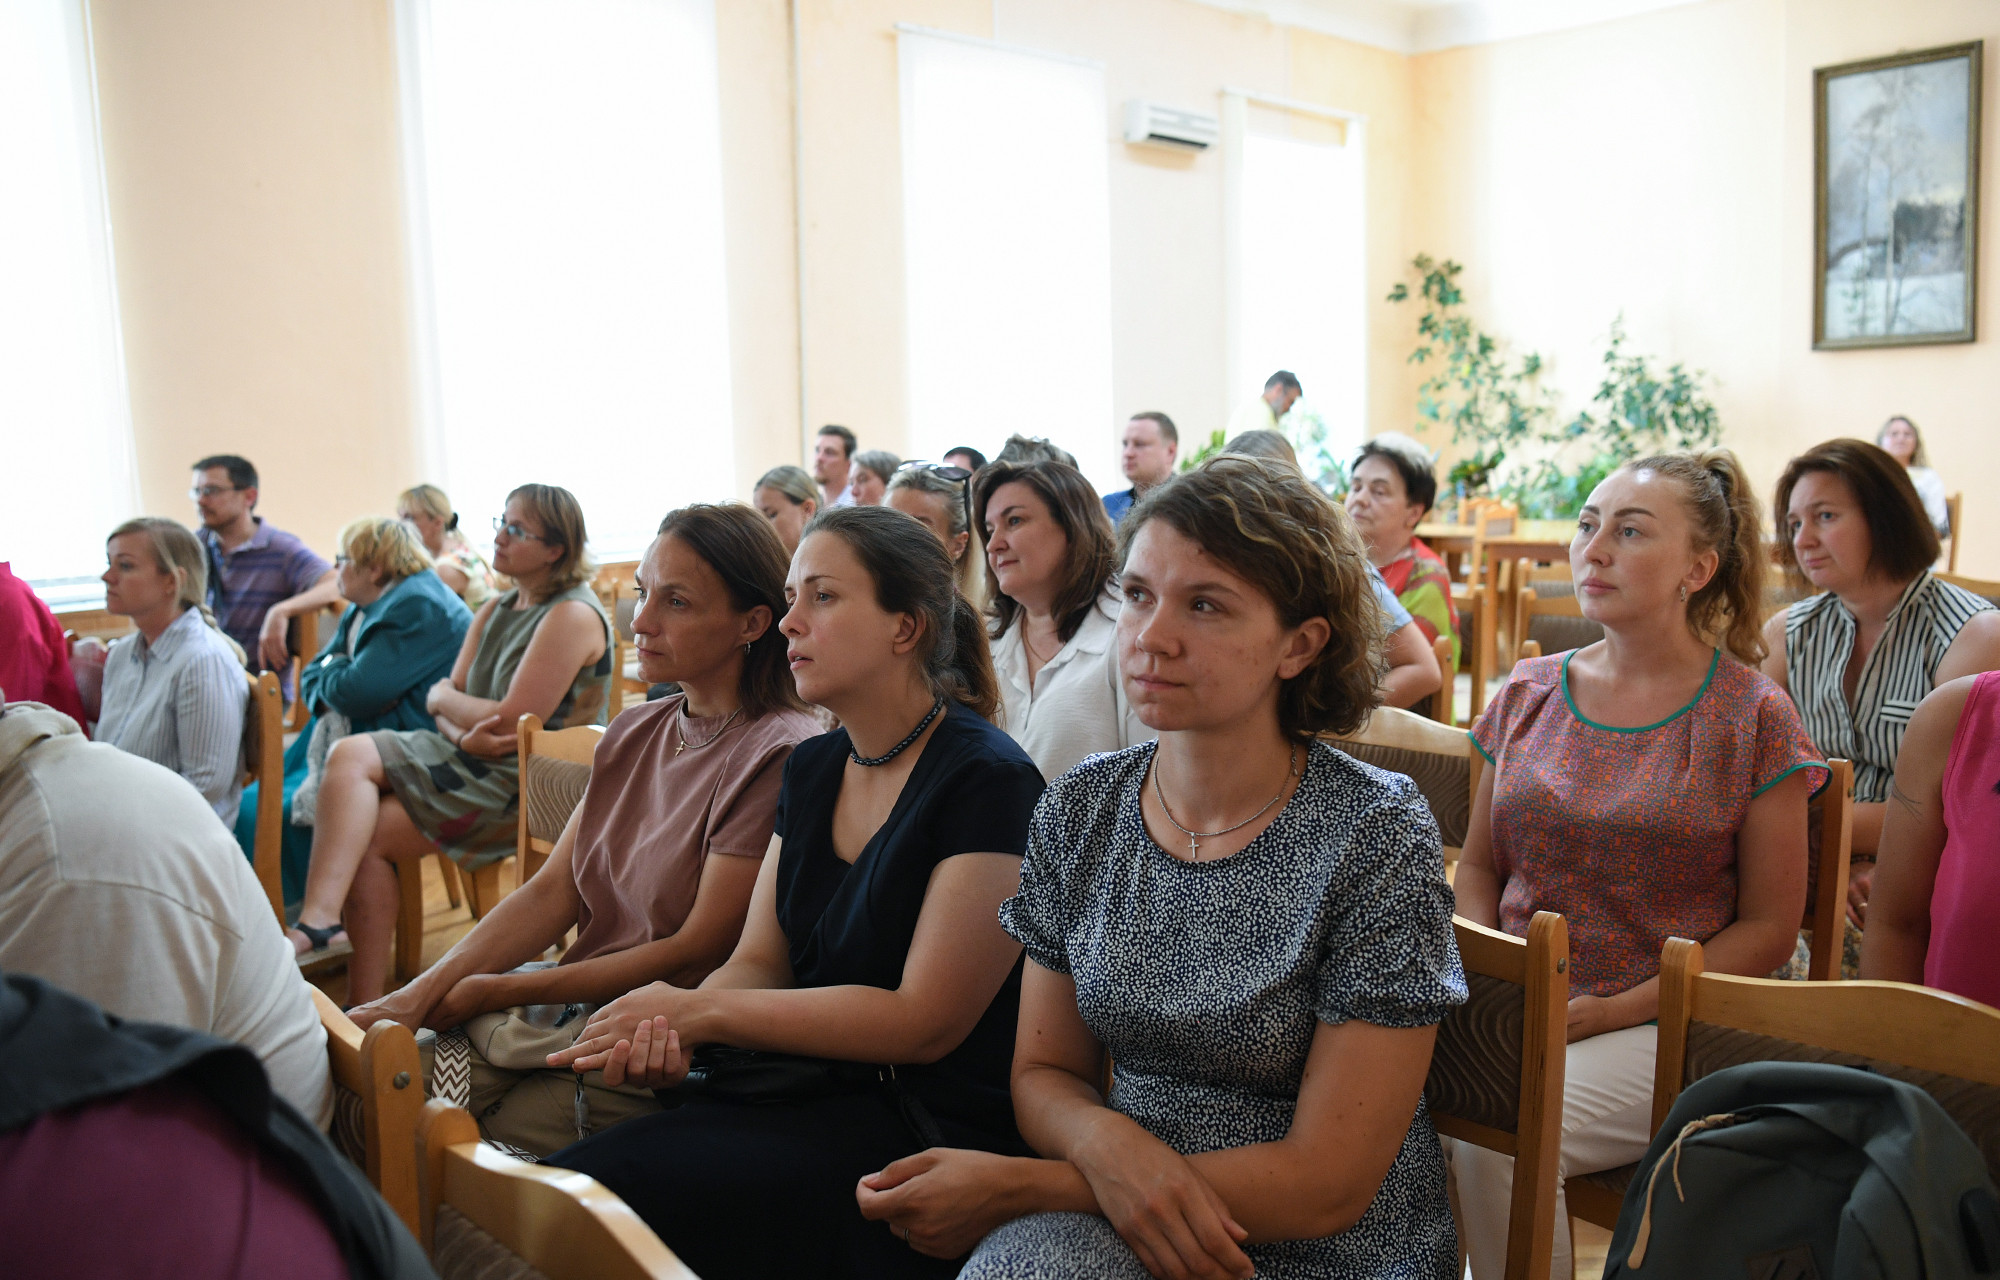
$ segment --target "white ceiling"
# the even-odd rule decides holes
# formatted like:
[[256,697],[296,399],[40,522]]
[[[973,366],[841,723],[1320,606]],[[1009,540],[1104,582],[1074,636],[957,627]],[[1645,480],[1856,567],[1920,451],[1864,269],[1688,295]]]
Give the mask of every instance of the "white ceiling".
[[1700,0],[1196,0],[1213,7],[1262,15],[1279,24],[1307,29],[1407,54],[1516,38],[1582,26],[1690,3]]

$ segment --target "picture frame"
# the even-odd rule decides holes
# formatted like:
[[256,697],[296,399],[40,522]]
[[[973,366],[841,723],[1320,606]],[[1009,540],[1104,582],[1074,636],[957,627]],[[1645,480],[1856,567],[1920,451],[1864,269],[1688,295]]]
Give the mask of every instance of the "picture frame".
[[1814,69],[1815,187],[1813,349],[1826,350],[1972,342],[1976,338],[1979,190],[1983,40]]

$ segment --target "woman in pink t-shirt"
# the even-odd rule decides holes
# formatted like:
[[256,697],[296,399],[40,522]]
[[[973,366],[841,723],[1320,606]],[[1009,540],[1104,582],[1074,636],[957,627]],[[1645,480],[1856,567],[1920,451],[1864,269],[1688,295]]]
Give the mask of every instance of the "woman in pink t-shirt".
[[[1703,941],[1711,971],[1762,975],[1781,964],[1791,951],[1805,896],[1807,799],[1826,776],[1789,698],[1755,666],[1764,654],[1758,623],[1764,556],[1758,506],[1733,454],[1644,458],[1598,484],[1583,511],[1569,557],[1581,610],[1605,628],[1604,640],[1572,652],[1523,662],[1473,729],[1474,742],[1494,766],[1483,773],[1454,886],[1459,915],[1521,936],[1539,909],[1566,916],[1572,953],[1561,1167],[1565,1178],[1635,1161],[1649,1142],[1661,948],[1670,935]],[[1512,1159],[1459,1142],[1453,1154],[1473,1275],[1486,1280],[1504,1269]],[[1566,1220],[1559,1198],[1554,1274],[1567,1277],[1571,1266]]]
[[1863,941],[1860,977],[1918,983],[2000,1007],[2000,939],[1992,925],[2000,916],[2000,671],[1949,680],[1924,698],[1911,717],[1898,753]]
[[[766,519],[748,505],[702,505],[682,508],[668,515],[636,572],[641,601],[632,623],[644,679],[680,684],[680,692],[619,715],[596,748],[589,785],[543,869],[494,908],[434,966],[403,989],[353,1011],[362,1027],[384,1019],[441,1030],[433,1091],[459,1090],[489,1136],[543,1156],[619,1120],[659,1109],[648,1090],[606,1087],[601,1077],[546,1067],[546,1054],[568,1047],[596,1005],[659,979],[692,987],[729,957],[737,942],[762,860],[771,843],[783,771],[794,745],[820,731],[797,697],[776,619],[783,613],[788,558]],[[520,968],[560,942],[572,927],[578,934],[558,965]]]

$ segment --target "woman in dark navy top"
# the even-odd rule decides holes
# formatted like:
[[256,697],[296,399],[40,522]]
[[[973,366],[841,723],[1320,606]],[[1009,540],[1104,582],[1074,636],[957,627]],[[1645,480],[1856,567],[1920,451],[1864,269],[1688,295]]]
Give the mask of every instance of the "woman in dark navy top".
[[958,1264],[920,1256],[885,1225],[862,1220],[853,1198],[857,1179],[895,1159],[938,1144],[1023,1153],[1008,1097],[1023,949],[998,926],[998,906],[1014,892],[1042,777],[1022,749],[988,722],[998,695],[982,626],[954,588],[950,560],[922,524],[891,508],[830,508],[808,525],[786,583],[791,609],[781,624],[800,695],[838,715],[843,728],[799,745],[787,765],[774,836],[736,953],[695,991],[656,983],[602,1007],[554,1063],[657,1089],[681,1106],[623,1124],[557,1153],[549,1163],[591,1174],[625,1199],[704,1280],[741,1276],[951,1276]]

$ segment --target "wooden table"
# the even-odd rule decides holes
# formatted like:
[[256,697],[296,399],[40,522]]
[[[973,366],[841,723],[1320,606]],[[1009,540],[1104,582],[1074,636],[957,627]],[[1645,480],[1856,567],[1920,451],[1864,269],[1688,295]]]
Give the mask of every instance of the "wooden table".
[[1576,523],[1569,520],[1525,520],[1517,522],[1515,533],[1479,538],[1474,525],[1449,523],[1422,523],[1417,526],[1415,533],[1444,559],[1454,580],[1463,580],[1464,559],[1479,542],[1499,552],[1503,558],[1526,558],[1539,562],[1566,562]]

